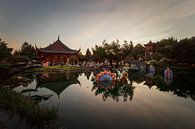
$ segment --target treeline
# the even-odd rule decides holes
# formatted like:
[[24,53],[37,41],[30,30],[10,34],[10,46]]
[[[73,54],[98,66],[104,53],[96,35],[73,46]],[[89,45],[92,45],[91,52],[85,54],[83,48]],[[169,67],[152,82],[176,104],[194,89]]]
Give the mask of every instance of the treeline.
[[191,37],[193,38],[186,38],[179,41],[176,39],[172,38],[164,39],[158,42],[156,42],[156,52],[154,54],[153,58],[157,60],[158,61],[165,59],[167,59],[170,63],[177,64],[186,65],[195,64],[195,37]]
[[[91,52],[88,48],[84,56],[81,52],[79,55],[79,61],[88,61],[103,62],[106,60],[117,63],[123,60],[123,61],[130,60],[137,60],[141,58],[144,60],[154,60],[158,62],[162,62],[165,61],[172,64],[189,65],[195,64],[195,37],[191,37],[193,38],[186,38],[178,41],[178,40],[174,38],[163,39],[160,41],[154,42],[152,42],[156,44],[156,48],[154,53],[148,58],[146,58],[145,53],[144,47],[142,44],[138,43],[134,43],[131,41],[129,42],[125,40],[121,42],[118,39],[111,42],[107,42],[105,39],[100,45],[95,45],[91,50]],[[35,48],[30,44],[26,42],[23,43],[20,49],[13,52],[13,48],[8,48],[6,42],[0,39],[0,64],[7,62],[15,62],[16,57],[23,57],[31,60],[32,59],[36,59],[37,57]],[[135,46],[133,45],[136,44]]]
[[94,45],[96,46],[92,48],[92,50],[91,52],[88,48],[85,55],[81,55],[79,56],[83,58],[79,58],[82,60],[91,61],[99,62],[103,62],[106,60],[108,60],[110,63],[113,62],[117,63],[123,60],[136,59],[137,59],[140,57],[144,57],[144,49],[143,45],[139,44],[138,44],[135,46],[133,46],[133,42],[132,41],[128,42],[129,41],[124,40],[122,44],[118,39],[116,40],[115,40],[110,43],[109,43],[105,40],[103,41],[101,45]]
[[36,52],[33,46],[30,44],[26,42],[24,42],[19,50],[17,50],[13,51],[13,49],[8,47],[6,42],[0,39],[0,83],[5,79],[6,79],[24,70],[26,66],[28,66],[29,63],[33,63],[32,62],[37,60],[37,57]]
[[13,48],[8,48],[7,44],[4,40],[3,42],[0,38],[0,64],[3,63],[13,63],[17,60],[15,59],[21,58],[25,58],[30,60],[32,59],[36,59],[37,57],[35,48],[29,43],[25,42],[24,42],[19,50],[15,50],[13,53]]
[[144,60],[148,61],[152,60],[158,62],[165,62],[170,64],[185,65],[190,65],[195,64],[195,37],[190,38],[186,38],[178,41],[178,40],[172,37],[171,38],[163,39],[160,41],[154,42],[152,42],[156,44],[155,52],[149,57],[145,57],[145,50],[143,45],[138,43],[138,44],[134,46],[132,41],[128,42],[126,40],[122,42],[118,41],[120,40],[115,40],[109,43],[105,40],[99,45],[94,45],[96,46],[91,49],[91,52],[88,48],[85,55],[79,54],[79,58],[82,62],[82,60],[100,62],[104,62],[105,60],[109,60],[109,62],[115,62],[117,63],[123,60],[123,61],[128,60],[137,60],[141,58]]

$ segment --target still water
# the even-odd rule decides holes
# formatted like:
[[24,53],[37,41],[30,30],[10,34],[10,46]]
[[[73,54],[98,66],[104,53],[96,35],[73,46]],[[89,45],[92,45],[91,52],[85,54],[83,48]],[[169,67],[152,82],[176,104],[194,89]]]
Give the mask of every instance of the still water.
[[[194,86],[195,82],[193,77],[189,76],[175,75],[174,80],[164,80],[162,76],[156,75],[152,78],[141,72],[137,73],[129,73],[129,77],[125,83],[117,83],[113,87],[105,89],[95,83],[94,78],[93,80],[95,72],[87,72],[83,73],[77,72],[63,72],[61,73],[37,73],[30,77],[31,79],[27,86],[21,86],[14,88],[14,90],[22,93],[27,96],[33,96],[43,106],[57,105],[59,107],[60,115],[60,124],[63,128],[70,129],[126,129],[130,128],[137,129],[185,129],[183,128],[191,129],[195,129],[195,88]],[[44,99],[38,96],[47,96],[49,97]]]

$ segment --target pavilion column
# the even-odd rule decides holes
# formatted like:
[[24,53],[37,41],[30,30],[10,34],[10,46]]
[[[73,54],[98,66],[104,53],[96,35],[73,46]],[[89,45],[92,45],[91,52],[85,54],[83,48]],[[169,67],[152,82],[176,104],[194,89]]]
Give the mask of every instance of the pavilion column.
[[60,55],[58,53],[58,58],[57,62],[60,62]]
[[79,62],[78,57],[77,59],[77,63],[76,63],[78,66]]
[[50,64],[52,62],[52,58],[50,53],[49,55],[49,60]]
[[64,57],[63,60],[64,64],[66,64],[67,60],[67,59],[66,55],[62,56]]
[[56,64],[57,60],[57,55],[55,53],[55,60],[54,58]]
[[65,63],[70,64],[70,60],[68,56],[67,58],[67,62]]

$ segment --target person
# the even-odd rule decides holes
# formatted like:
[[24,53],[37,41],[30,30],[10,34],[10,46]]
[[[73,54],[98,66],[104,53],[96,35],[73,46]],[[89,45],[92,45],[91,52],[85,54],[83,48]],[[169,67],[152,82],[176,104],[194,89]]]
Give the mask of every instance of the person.
[[173,79],[173,72],[168,66],[164,71],[164,80],[167,86],[168,86],[172,83]]
[[150,65],[149,70],[149,75],[152,76],[155,74],[155,67],[152,65]]
[[172,79],[173,77],[173,72],[168,66],[164,71],[164,78],[168,79]]

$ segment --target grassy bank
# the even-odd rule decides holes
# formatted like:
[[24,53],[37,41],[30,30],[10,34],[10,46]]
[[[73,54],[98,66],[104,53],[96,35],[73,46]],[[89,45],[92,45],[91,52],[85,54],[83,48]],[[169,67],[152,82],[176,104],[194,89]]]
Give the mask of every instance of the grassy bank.
[[43,126],[56,121],[57,119],[58,121],[58,108],[53,106],[54,107],[45,107],[45,108],[40,106],[39,104],[32,100],[28,98],[27,98],[19,93],[16,92],[8,89],[2,88],[0,86],[0,106],[12,111],[21,115],[22,116],[24,116],[30,121],[34,124],[36,125]]
[[6,70],[11,68],[12,66],[12,64],[0,64],[0,69]]
[[71,66],[65,65],[63,66],[51,66],[39,68],[34,68],[33,71],[36,72],[43,72],[41,71],[50,72],[62,70],[66,71],[71,70],[79,70],[82,68],[75,66]]

